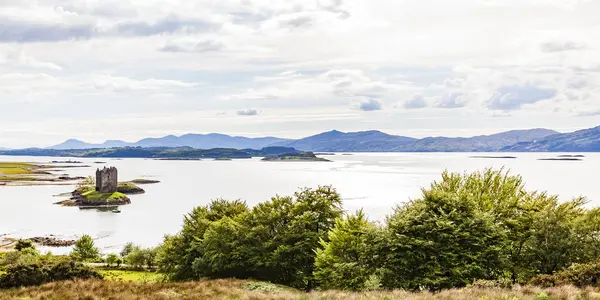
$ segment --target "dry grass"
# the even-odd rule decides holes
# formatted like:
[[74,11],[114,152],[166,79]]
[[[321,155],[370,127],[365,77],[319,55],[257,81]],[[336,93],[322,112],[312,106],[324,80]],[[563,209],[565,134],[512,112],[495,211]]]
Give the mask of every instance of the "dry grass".
[[507,300],[528,299],[544,300],[548,299],[573,300],[600,299],[600,293],[593,289],[580,289],[570,286],[547,289],[542,289],[531,287],[519,287],[514,289],[472,288],[449,290],[434,294],[425,292],[421,293],[411,293],[402,291],[353,293],[336,291],[305,293],[284,288],[270,284],[229,279],[227,280],[216,280],[188,283],[160,283],[146,284],[126,282],[104,281],[63,282],[49,284],[37,287],[0,291],[0,299],[46,299],[50,300],[59,299],[122,299],[126,300],[141,299],[330,299],[334,300],[373,299],[401,299],[424,300],[467,299],[492,300]]

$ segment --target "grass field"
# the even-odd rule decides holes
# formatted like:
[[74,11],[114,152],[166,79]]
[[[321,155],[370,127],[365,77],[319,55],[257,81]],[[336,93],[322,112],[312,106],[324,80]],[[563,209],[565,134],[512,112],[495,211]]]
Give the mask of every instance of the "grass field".
[[101,270],[100,272],[104,277],[105,280],[114,281],[130,282],[145,283],[153,283],[162,282],[164,277],[160,273],[138,271],[120,270]]
[[120,281],[96,281],[60,282],[36,287],[24,288],[0,291],[0,300],[9,299],[113,299],[117,300],[150,299],[297,299],[329,299],[333,300],[374,299],[444,300],[457,299],[498,300],[577,300],[600,299],[600,294],[595,289],[580,289],[570,286],[547,289],[543,289],[531,287],[518,287],[514,289],[486,288],[468,288],[448,290],[433,294],[428,292],[412,293],[402,291],[368,292],[357,293],[336,291],[306,293],[267,283],[229,279],[182,283],[140,283]]

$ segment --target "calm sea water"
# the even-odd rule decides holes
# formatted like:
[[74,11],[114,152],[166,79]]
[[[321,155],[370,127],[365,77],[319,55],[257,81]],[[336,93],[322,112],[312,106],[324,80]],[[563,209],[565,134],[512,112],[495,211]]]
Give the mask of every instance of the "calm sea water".
[[[63,199],[52,196],[74,190],[73,186],[0,187],[0,235],[7,234],[13,237],[45,236],[52,234],[65,238],[76,238],[84,233],[92,235],[103,252],[116,252],[128,241],[147,246],[157,245],[164,235],[176,233],[180,228],[184,214],[188,213],[193,207],[206,204],[212,199],[220,198],[245,200],[250,206],[276,195],[290,195],[302,187],[315,187],[319,185],[334,185],[343,196],[345,209],[350,212],[362,208],[372,220],[384,220],[394,206],[419,196],[421,188],[440,178],[440,173],[445,169],[453,171],[467,171],[480,170],[486,167],[505,167],[523,176],[529,188],[547,191],[559,195],[563,200],[582,195],[589,198],[591,206],[600,206],[600,195],[596,174],[600,161],[600,154],[586,154],[584,161],[539,161],[538,158],[557,157],[555,153],[524,153],[512,154],[518,159],[482,159],[468,158],[473,154],[461,153],[438,153],[416,154],[394,153],[370,153],[362,154],[327,156],[331,163],[302,162],[262,162],[258,159],[227,161],[161,161],[145,159],[76,159],[91,165],[91,168],[79,168],[67,170],[70,175],[85,176],[93,175],[96,167],[104,166],[93,162],[100,160],[118,168],[120,181],[144,178],[160,180],[160,184],[144,185],[147,194],[130,196],[133,204],[121,207],[122,214],[93,211],[83,211],[75,207],[62,207],[52,204]],[[47,157],[12,157],[0,156],[0,161],[20,161],[47,162],[58,159]],[[65,253],[70,249],[51,249],[55,253]]]

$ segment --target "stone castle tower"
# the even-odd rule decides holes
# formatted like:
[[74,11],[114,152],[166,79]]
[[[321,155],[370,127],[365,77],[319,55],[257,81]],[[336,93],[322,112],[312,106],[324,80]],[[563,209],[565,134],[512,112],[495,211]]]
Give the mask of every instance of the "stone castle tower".
[[105,167],[101,170],[97,168],[96,175],[96,191],[103,193],[113,193],[117,191],[118,181],[118,173],[116,168],[112,167],[108,168]]

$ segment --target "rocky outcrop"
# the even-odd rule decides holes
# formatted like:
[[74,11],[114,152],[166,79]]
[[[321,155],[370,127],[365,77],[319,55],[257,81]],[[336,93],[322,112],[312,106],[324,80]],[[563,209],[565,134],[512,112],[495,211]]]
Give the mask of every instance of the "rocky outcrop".
[[62,240],[51,235],[47,237],[35,237],[28,239],[30,240],[34,243],[42,246],[53,247],[67,247],[75,245],[76,241],[74,240]]

